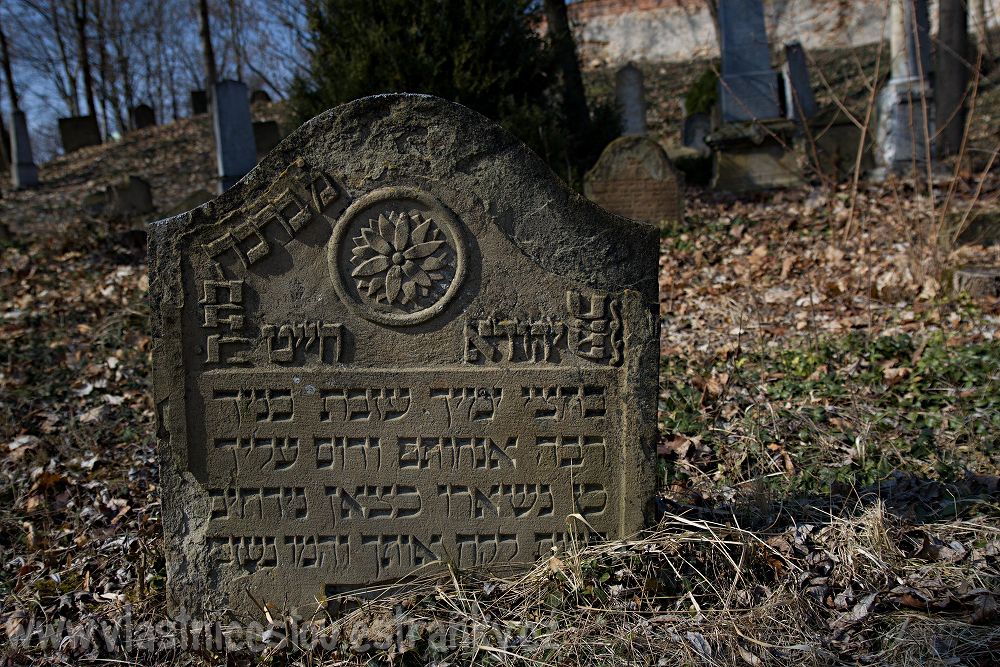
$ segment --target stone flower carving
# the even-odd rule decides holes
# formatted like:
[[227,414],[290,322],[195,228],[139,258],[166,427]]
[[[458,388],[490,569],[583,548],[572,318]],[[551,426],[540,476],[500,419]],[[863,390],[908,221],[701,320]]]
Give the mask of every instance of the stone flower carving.
[[367,225],[361,229],[361,236],[355,237],[352,262],[357,264],[350,274],[356,281],[359,293],[376,302],[410,304],[428,295],[435,286],[445,280],[445,275],[440,271],[448,268],[451,263],[446,252],[438,252],[447,249],[445,240],[432,219],[424,219],[419,213],[392,212],[378,216],[378,220],[369,220]]

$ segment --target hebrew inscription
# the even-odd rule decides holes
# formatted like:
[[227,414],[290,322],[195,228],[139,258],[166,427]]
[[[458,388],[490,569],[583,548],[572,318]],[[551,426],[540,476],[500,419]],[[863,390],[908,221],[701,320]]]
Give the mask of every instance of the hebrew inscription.
[[308,122],[266,157],[246,178],[212,203],[150,226],[155,392],[169,604],[176,612],[233,612],[233,619],[335,613],[345,596],[366,595],[367,588],[405,585],[408,578],[471,568],[514,569],[589,542],[632,535],[649,519],[653,493],[658,349],[656,287],[657,238],[652,228],[612,216],[565,190],[538,158],[480,115],[434,98],[386,96],[357,101]]

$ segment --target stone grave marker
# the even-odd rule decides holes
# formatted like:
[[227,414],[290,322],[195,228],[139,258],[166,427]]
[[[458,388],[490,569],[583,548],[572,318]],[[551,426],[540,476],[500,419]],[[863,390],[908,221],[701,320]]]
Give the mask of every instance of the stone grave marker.
[[2,117],[0,117],[0,165],[5,170],[10,168],[11,162],[11,150],[10,137]]
[[208,96],[206,90],[194,90],[190,92],[190,102],[192,115],[198,115],[208,113]]
[[102,140],[96,116],[92,115],[58,118],[58,124],[61,142],[64,152],[68,154],[82,148],[100,144]]
[[156,125],[155,111],[152,107],[146,104],[141,104],[131,109],[130,118],[132,128],[136,130],[142,129]]
[[712,132],[712,120],[709,114],[697,112],[689,115],[685,117],[682,130],[682,141],[684,146],[690,148],[697,150],[700,154],[706,154],[711,151],[705,142],[705,137]]
[[381,95],[329,110],[292,133],[240,182],[213,202],[149,226],[155,399],[170,607],[196,613],[229,608],[238,616],[262,616],[260,605],[310,614],[346,592],[424,572],[470,567],[503,568],[548,557],[571,542],[630,535],[649,521],[654,487],[658,348],[656,228],[613,216],[565,188],[538,157],[496,124],[464,107],[428,96]]
[[39,184],[38,170],[34,161],[26,117],[23,111],[15,110],[11,117],[11,131],[10,135],[12,162],[11,175],[12,185],[17,189],[33,187]]
[[632,135],[643,136],[647,133],[646,116],[646,105],[642,71],[632,63],[628,63],[616,72],[616,98],[621,117],[623,137]]
[[220,192],[227,190],[253,168],[256,163],[255,139],[246,84],[238,81],[224,80],[215,84],[214,92],[213,117],[219,187]]
[[877,156],[882,172],[906,173],[915,166],[926,165],[930,152],[926,139],[935,137],[934,99],[931,84],[931,48],[928,0],[891,0],[889,15],[891,66],[891,76],[879,94],[876,128]]
[[264,103],[271,103],[272,99],[266,91],[261,89],[258,89],[253,91],[250,98],[251,104]]
[[786,117],[793,120],[810,118],[817,113],[817,105],[810,81],[808,66],[804,49],[799,42],[792,42],[785,45],[786,61],[782,69],[782,76],[784,83],[784,89]]
[[607,210],[630,219],[656,224],[666,221],[675,222],[683,220],[683,176],[672,164],[664,149],[656,141],[643,137],[621,137],[607,146],[594,167],[585,176],[584,190],[587,197]]
[[254,121],[252,125],[256,152],[259,158],[264,156],[280,143],[281,137],[280,127],[277,121],[270,120],[268,121]]
[[779,116],[777,76],[770,64],[770,52],[765,24],[762,0],[719,0],[718,13],[721,47],[721,74],[719,87],[722,118],[724,122],[774,118]]

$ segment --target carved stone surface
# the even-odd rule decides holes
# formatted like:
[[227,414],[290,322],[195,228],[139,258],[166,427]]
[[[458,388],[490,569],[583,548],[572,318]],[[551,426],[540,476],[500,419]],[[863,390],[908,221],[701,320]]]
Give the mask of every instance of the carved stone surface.
[[346,592],[444,566],[506,568],[549,556],[570,541],[629,535],[647,522],[654,488],[658,342],[655,228],[612,216],[564,188],[539,158],[499,127],[464,107],[426,96],[391,95],[366,98],[324,113],[291,134],[236,187],[198,209],[149,225],[154,344],[154,392],[158,420],[169,604],[195,613],[229,608],[241,616],[260,616],[259,605],[311,614]]
[[656,141],[643,137],[621,137],[606,147],[596,165],[585,176],[585,193],[588,198],[611,212],[636,220],[656,224],[666,221],[677,222],[683,219],[683,176],[672,164],[664,149]]

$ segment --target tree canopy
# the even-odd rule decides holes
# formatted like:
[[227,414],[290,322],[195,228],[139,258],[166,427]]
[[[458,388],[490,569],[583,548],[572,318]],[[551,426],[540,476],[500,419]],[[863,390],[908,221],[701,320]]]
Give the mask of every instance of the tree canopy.
[[301,121],[334,106],[363,96],[389,92],[428,93],[466,105],[496,120],[542,155],[559,175],[573,184],[592,163],[601,147],[617,133],[617,120],[609,106],[597,106],[596,121],[585,130],[590,136],[571,131],[562,100],[565,95],[553,45],[538,32],[539,3],[526,0],[322,0],[314,4],[309,16],[311,55],[308,71],[293,83],[292,99]]

